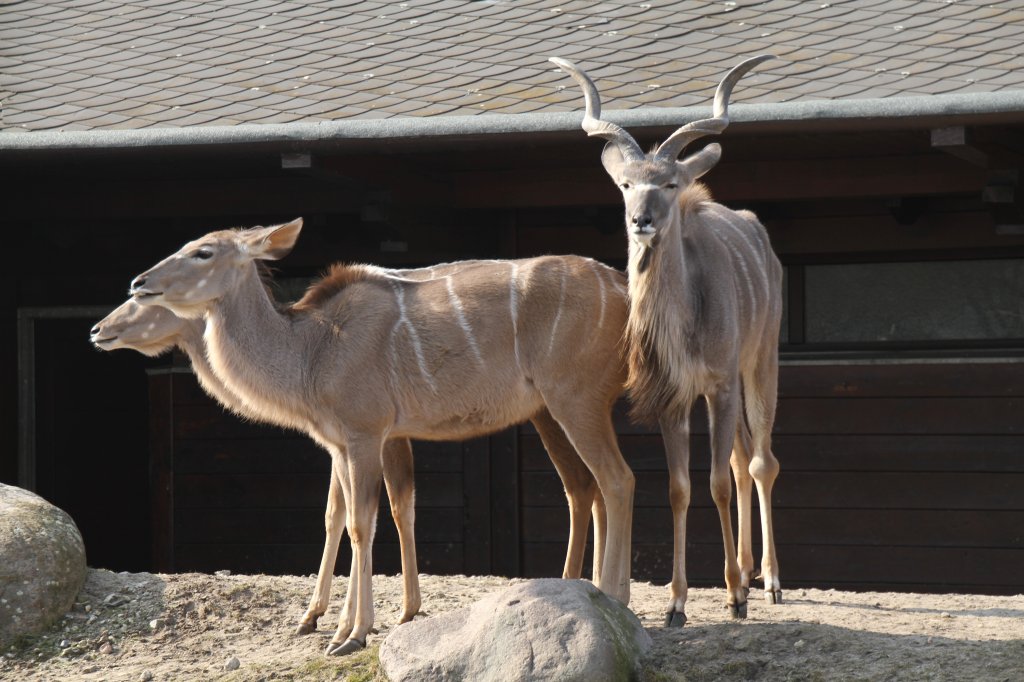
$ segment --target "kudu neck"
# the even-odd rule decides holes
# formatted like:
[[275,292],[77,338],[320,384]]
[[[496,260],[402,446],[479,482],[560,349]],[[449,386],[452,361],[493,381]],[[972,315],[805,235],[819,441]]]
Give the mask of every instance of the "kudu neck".
[[255,264],[246,267],[240,282],[212,306],[207,315],[205,338],[208,360],[215,374],[231,392],[236,394],[260,413],[271,409],[292,423],[299,421],[305,397],[303,357],[302,350],[306,345],[296,326],[278,310],[261,280]]
[[[646,247],[634,241],[630,241],[628,268],[631,315],[649,315],[654,308],[665,306],[671,307],[673,316],[687,327],[697,313],[694,305],[692,291],[687,291],[686,283],[692,281],[699,265],[692,255],[692,249],[686,249],[687,240],[693,236],[688,234],[687,215],[689,206],[674,205],[668,217],[669,226],[660,232],[651,247]],[[680,283],[685,286],[680,292]]]
[[224,383],[215,373],[207,357],[205,343],[203,337],[205,329],[205,321],[201,318],[196,320],[188,320],[178,336],[176,346],[189,357],[193,372],[204,391],[222,405],[236,413],[250,416],[243,403],[237,396],[228,390]]

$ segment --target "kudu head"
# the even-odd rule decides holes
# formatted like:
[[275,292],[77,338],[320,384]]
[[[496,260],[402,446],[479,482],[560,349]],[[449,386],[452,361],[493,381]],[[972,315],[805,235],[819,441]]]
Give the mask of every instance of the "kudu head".
[[663,234],[674,226],[680,193],[715,166],[722,154],[719,144],[711,144],[682,160],[677,159],[688,144],[704,136],[720,134],[728,125],[728,101],[735,83],[756,65],[774,57],[770,55],[762,55],[744,61],[729,72],[718,87],[714,101],[713,118],[696,121],[681,127],[652,152],[646,154],[631,135],[618,125],[601,119],[601,104],[596,86],[583,71],[567,60],[556,58],[549,59],[576,80],[583,90],[586,108],[582,126],[588,134],[608,140],[602,155],[602,163],[623,194],[626,212],[626,226],[630,239],[645,248],[652,248]]
[[96,348],[106,351],[124,348],[134,350],[151,357],[159,355],[176,345],[188,322],[175,315],[167,309],[157,306],[142,306],[133,299],[129,299],[115,309],[93,327],[90,333],[90,340]]
[[131,284],[130,293],[135,301],[144,306],[155,305],[167,308],[180,317],[190,319],[201,318],[213,303],[235,288],[254,266],[256,260],[276,260],[285,256],[292,250],[301,230],[303,221],[299,218],[281,225],[235,230],[216,231],[188,243],[178,251],[134,279]]

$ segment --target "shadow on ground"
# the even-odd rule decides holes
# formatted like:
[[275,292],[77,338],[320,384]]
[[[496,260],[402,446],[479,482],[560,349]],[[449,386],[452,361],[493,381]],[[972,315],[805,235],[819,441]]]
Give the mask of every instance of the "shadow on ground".
[[645,667],[644,682],[737,680],[1024,680],[1024,640],[972,641],[925,635],[893,635],[819,624],[801,623],[753,623],[747,622],[700,625],[681,629],[649,628],[654,644]]

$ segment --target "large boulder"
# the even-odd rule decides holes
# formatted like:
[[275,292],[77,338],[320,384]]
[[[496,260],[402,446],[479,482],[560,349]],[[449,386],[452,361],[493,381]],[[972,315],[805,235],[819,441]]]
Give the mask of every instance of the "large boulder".
[[581,580],[543,579],[522,582],[485,598],[471,606],[428,619],[412,621],[396,628],[382,643],[378,657],[391,682],[418,681],[520,682],[546,680],[597,682],[636,679],[641,657],[652,641],[634,614],[619,602],[606,596],[591,584]]
[[39,632],[61,617],[70,609],[84,582],[86,573],[85,547],[80,532],[68,514],[33,493],[17,487],[0,484],[0,645],[19,636]]

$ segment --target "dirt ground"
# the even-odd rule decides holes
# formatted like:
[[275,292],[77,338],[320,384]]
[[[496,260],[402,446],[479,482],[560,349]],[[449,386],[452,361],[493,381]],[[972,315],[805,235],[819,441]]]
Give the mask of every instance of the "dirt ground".
[[[292,633],[313,589],[313,577],[184,574],[162,575],[91,570],[74,610],[46,634],[19,642],[0,653],[0,679],[72,681],[219,680],[384,680],[376,662],[376,646],[396,623],[402,588],[398,577],[374,576],[379,634],[372,635],[368,650],[348,659],[323,658],[347,580],[336,580],[332,605],[318,632],[301,638]],[[724,590],[691,589],[688,611],[690,621],[684,629],[661,628],[661,611],[667,599],[666,587],[634,582],[631,605],[653,637],[654,645],[643,671],[643,682],[687,680],[1024,680],[1024,596],[931,595],[790,589],[782,606],[770,606],[754,598],[746,621],[732,622],[724,608]],[[503,577],[422,576],[423,610],[432,616],[468,604],[489,592],[509,585]]]

